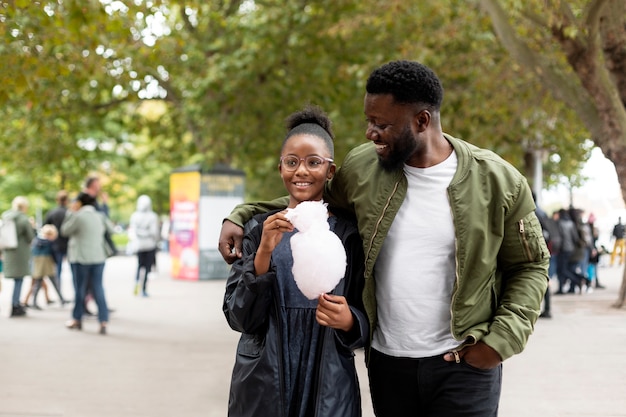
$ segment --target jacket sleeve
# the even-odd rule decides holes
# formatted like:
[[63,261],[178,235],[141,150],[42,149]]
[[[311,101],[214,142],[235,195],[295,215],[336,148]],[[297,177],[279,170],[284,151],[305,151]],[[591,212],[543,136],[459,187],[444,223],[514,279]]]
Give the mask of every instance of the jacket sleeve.
[[77,213],[68,210],[62,223],[61,227],[60,234],[65,237],[70,237],[77,229]]
[[271,201],[266,201],[241,204],[236,206],[225,220],[228,220],[242,227],[255,215],[268,212],[274,210],[287,208],[289,201],[289,197],[285,196],[286,197],[281,197]]
[[36,235],[35,230],[31,223],[26,215],[20,215],[15,218],[15,222],[17,234],[23,238],[23,242],[27,242],[30,244]]
[[102,213],[99,213],[102,215],[103,223],[105,229],[105,233],[107,233],[111,235],[115,233],[115,227],[113,223],[107,216]]
[[257,333],[265,325],[273,303],[273,289],[276,276],[271,264],[268,273],[256,276],[254,266],[254,258],[259,244],[262,231],[262,223],[245,235],[243,242],[243,257],[233,264],[227,281],[223,305],[223,311],[229,325],[233,330],[245,333]]
[[364,259],[362,243],[358,233],[355,229],[343,243],[347,254],[347,266],[345,278],[345,288],[344,293],[354,319],[354,324],[351,330],[347,332],[336,329],[337,341],[348,349],[353,350],[359,348],[364,347],[369,340],[369,322],[367,318],[363,304],[362,295],[364,284]]
[[522,185],[515,207],[507,218],[509,219],[505,225],[503,241],[498,256],[498,265],[502,275],[502,286],[493,318],[483,341],[497,351],[503,360],[522,351],[525,346],[540,312],[541,303],[548,284],[548,268],[550,256],[542,232],[541,226],[535,214],[529,188]]

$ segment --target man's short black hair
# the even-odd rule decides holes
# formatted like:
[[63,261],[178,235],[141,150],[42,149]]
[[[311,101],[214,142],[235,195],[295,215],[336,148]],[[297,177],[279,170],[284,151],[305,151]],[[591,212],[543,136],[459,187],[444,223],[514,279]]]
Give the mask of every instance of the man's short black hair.
[[443,98],[443,87],[437,75],[429,68],[419,62],[411,61],[401,60],[387,63],[372,72],[367,81],[366,90],[368,94],[391,94],[396,102],[406,104],[418,103],[426,105],[429,109],[439,111]]

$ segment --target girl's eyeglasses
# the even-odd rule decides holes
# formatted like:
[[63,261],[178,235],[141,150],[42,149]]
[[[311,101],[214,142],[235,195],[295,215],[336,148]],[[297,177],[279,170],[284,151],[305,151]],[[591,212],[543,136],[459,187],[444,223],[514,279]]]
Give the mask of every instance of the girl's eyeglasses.
[[295,171],[299,168],[301,162],[305,161],[305,167],[310,171],[317,171],[321,170],[323,165],[327,162],[332,163],[333,159],[329,158],[325,158],[320,156],[314,155],[310,155],[304,158],[300,158],[294,155],[289,155],[280,157],[280,163],[283,169],[290,172]]

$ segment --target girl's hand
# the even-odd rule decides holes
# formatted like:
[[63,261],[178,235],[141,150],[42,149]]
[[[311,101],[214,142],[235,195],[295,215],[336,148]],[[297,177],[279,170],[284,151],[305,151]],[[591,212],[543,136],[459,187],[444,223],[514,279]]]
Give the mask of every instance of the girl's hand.
[[293,231],[293,226],[285,217],[286,210],[270,216],[264,221],[261,240],[254,261],[256,276],[268,272],[270,264],[271,254],[282,238],[284,232]]
[[278,244],[282,238],[283,233],[289,231],[293,231],[293,225],[286,219],[285,215],[286,211],[283,211],[270,216],[264,221],[261,241],[257,251],[267,252],[271,253]]
[[318,304],[316,312],[316,318],[319,324],[325,326],[344,331],[349,331],[353,327],[354,321],[351,311],[345,297],[329,294],[322,294],[318,299]]

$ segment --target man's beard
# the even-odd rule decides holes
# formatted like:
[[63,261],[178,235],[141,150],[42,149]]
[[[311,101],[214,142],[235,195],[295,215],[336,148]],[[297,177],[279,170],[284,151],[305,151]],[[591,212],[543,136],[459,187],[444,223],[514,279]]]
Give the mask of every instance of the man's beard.
[[394,171],[403,167],[405,162],[414,154],[417,148],[417,144],[412,134],[410,127],[406,126],[402,133],[397,138],[392,141],[392,146],[389,144],[391,150],[385,158],[379,156],[378,159],[381,166],[384,170],[389,172]]

